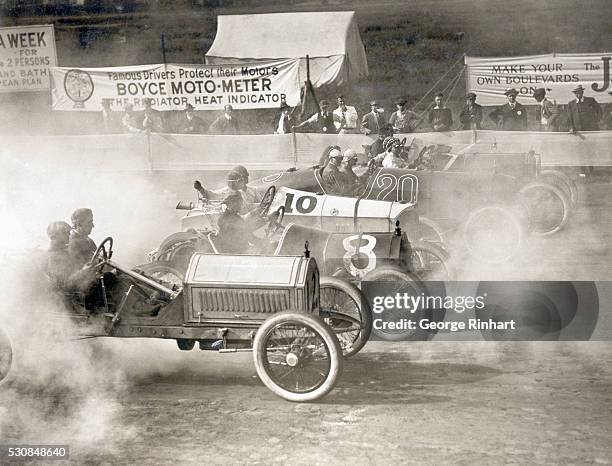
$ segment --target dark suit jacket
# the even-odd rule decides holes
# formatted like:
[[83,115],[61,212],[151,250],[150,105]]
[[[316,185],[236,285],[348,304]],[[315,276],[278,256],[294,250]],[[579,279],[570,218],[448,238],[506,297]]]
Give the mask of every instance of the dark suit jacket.
[[236,117],[232,116],[231,120],[226,119],[224,114],[216,119],[211,125],[209,129],[209,133],[214,134],[239,134],[239,126],[238,121]]
[[517,102],[513,110],[508,103],[496,108],[493,112],[490,113],[490,117],[497,125],[500,117],[501,117],[501,129],[504,130],[514,131],[527,130],[527,112],[524,106]]
[[190,120],[183,114],[180,119],[177,125],[177,129],[179,133],[186,134],[202,134],[206,133],[206,126],[203,120],[197,116],[195,116]]
[[[281,134],[288,134],[292,132],[292,129],[293,121],[290,114],[283,121],[283,131],[285,131]],[[278,112],[280,113],[277,113],[273,121],[272,125],[272,129],[275,134],[279,126],[279,122],[282,116],[282,112]]]
[[474,103],[471,109],[468,105],[464,106],[460,114],[459,119],[462,125],[462,129],[467,130],[472,129],[472,125],[474,125],[476,129],[481,129],[482,122],[483,116],[482,107],[478,104]]
[[361,126],[361,131],[365,134],[378,134],[381,126],[385,124],[382,114],[378,112],[369,112],[362,117]]
[[575,99],[568,103],[568,113],[570,130],[579,131],[595,131],[599,130],[599,121],[602,113],[601,108],[594,98],[588,97],[583,97],[582,102],[578,103]]

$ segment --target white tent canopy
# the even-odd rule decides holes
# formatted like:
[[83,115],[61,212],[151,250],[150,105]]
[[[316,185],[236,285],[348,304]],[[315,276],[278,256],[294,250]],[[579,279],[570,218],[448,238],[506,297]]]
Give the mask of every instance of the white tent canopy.
[[368,76],[368,68],[364,47],[359,34],[355,13],[350,11],[342,12],[316,12],[237,15],[220,15],[214,43],[206,55],[206,64],[222,64],[264,61],[271,59],[300,59],[300,81],[306,81],[306,55],[310,57],[310,76],[312,84],[316,87],[327,85],[338,85]]

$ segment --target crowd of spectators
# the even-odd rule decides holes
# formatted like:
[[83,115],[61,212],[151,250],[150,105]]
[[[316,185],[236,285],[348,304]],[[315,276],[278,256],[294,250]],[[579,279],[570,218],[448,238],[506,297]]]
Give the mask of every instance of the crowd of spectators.
[[[444,94],[437,94],[425,111],[418,113],[408,108],[408,100],[402,96],[394,101],[395,109],[388,117],[378,100],[370,100],[370,110],[361,116],[355,106],[349,105],[343,96],[338,96],[334,109],[327,99],[319,100],[317,112],[299,121],[298,112],[283,101],[269,127],[269,133],[282,134],[306,131],[327,134],[360,134],[373,135],[380,134],[383,128],[390,124],[394,133],[483,129],[493,129],[509,131],[521,131],[528,130],[554,132],[565,131],[573,132],[612,129],[612,105],[604,111],[594,98],[584,96],[584,87],[578,86],[573,91],[575,97],[565,105],[559,105],[547,98],[547,89],[537,88],[533,94],[535,111],[517,102],[518,90],[509,88],[505,92],[507,102],[486,113],[482,106],[477,103],[477,95],[471,91],[465,97],[465,103],[456,120],[451,109],[446,106]],[[111,110],[112,99],[103,99],[98,126],[104,133],[133,132],[170,132],[188,134],[219,134],[226,135],[251,133],[236,115],[231,105],[225,105],[223,112],[208,126],[203,119],[196,115],[194,107],[189,103],[173,122],[161,112],[153,108],[151,99],[144,99],[144,111],[136,112],[131,104],[127,104],[122,113]]]

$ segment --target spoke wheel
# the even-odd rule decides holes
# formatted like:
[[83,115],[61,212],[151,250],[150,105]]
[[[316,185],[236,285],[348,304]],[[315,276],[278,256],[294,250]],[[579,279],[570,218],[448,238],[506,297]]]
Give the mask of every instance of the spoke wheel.
[[560,170],[546,169],[547,170],[542,170],[537,178],[537,180],[542,182],[552,184],[562,189],[562,190],[569,198],[572,208],[576,206],[578,199],[578,192],[576,184],[567,174]]
[[513,212],[503,206],[495,205],[480,207],[471,213],[463,226],[463,238],[467,251],[476,259],[485,263],[498,264],[511,260],[518,252],[522,246],[524,235],[524,227],[519,217]]
[[444,244],[443,237],[444,234],[442,228],[434,221],[428,218],[423,216],[419,216],[418,233],[416,240],[421,242],[423,241],[440,244]]
[[254,361],[257,372],[263,383],[277,395],[290,401],[302,402],[313,401],[329,393],[333,388],[342,370],[341,348],[335,335],[321,319],[298,312],[284,312],[275,315],[264,322],[256,334],[254,341]]
[[141,271],[144,275],[157,281],[168,288],[172,289],[176,291],[183,287],[184,273],[173,267],[169,263],[160,261],[144,264],[135,268]]
[[529,229],[532,234],[540,236],[545,236],[553,234],[562,229],[568,221],[571,208],[569,198],[560,188],[548,183],[534,182],[526,185],[520,191],[520,198],[528,213]]
[[411,261],[416,276],[423,281],[441,281],[445,282],[455,280],[456,273],[450,262],[450,256],[444,248],[437,244],[425,242],[418,242],[411,245],[411,253],[412,251]]
[[7,334],[0,328],[0,384],[7,379],[8,376],[13,364],[13,350],[11,342]]
[[[425,341],[431,338],[433,335],[430,331],[419,328],[418,321],[423,318],[433,320],[434,313],[427,309],[422,309],[412,314],[408,313],[404,308],[388,308],[381,314],[379,314],[384,322],[399,322],[407,318],[417,324],[415,329],[403,328],[394,329],[386,328],[377,328],[373,326],[372,331],[375,335],[384,340],[395,341],[407,340],[416,341]],[[418,278],[414,277],[397,267],[386,265],[377,268],[370,272],[364,277],[363,281],[374,282],[387,282],[384,291],[384,296],[393,296],[397,293],[402,293],[406,292],[410,295],[418,296],[424,294],[426,290]],[[442,321],[445,315],[441,315]]]
[[372,325],[372,313],[367,300],[363,299],[361,291],[353,285],[337,278],[329,277],[320,277],[320,317],[332,328],[338,339],[341,347],[343,356],[348,357],[352,356],[361,350],[370,337]]

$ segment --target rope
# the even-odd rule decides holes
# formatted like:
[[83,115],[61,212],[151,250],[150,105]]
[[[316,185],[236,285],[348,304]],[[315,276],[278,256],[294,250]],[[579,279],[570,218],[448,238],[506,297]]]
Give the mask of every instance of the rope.
[[[435,88],[450,72],[458,63],[464,60],[464,55],[462,55],[457,61],[453,63],[453,64],[436,82],[423,96],[412,108],[413,109],[417,107]],[[463,67],[462,70],[463,72]]]

